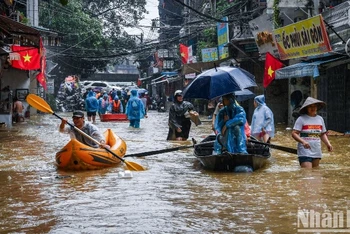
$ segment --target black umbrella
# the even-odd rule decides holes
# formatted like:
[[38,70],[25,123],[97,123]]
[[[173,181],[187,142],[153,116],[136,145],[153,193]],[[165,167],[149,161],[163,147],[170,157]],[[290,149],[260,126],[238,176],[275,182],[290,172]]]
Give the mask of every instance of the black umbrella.
[[224,66],[226,67],[219,67],[210,69],[204,72],[199,75],[183,90],[184,98],[197,98],[208,99],[208,100],[231,93],[251,87],[256,86],[255,77],[251,73],[241,68]]

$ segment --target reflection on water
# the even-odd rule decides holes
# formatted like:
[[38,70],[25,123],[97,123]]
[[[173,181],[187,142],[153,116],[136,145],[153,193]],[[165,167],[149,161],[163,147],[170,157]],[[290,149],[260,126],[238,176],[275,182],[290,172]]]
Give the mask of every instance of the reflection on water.
[[[10,132],[0,131],[1,148],[0,155],[0,231],[6,233],[170,233],[294,233],[298,231],[297,210],[313,210],[319,212],[340,210],[346,212],[349,206],[347,197],[350,189],[349,175],[350,137],[329,137],[335,151],[331,153],[325,152],[319,169],[307,170],[300,169],[296,155],[272,149],[272,157],[267,167],[252,173],[243,174],[233,173],[216,173],[203,170],[193,154],[191,148],[168,153],[137,158],[126,158],[148,167],[147,171],[133,172],[133,178],[118,178],[118,172],[123,171],[123,166],[96,171],[78,172],[70,172],[58,171],[54,164],[54,154],[68,142],[69,136],[57,132],[60,120],[51,115],[32,117],[27,123],[15,126]],[[128,123],[99,122],[97,125],[103,130],[111,128],[128,143],[127,154],[157,150],[182,145],[190,145],[191,141],[183,142],[166,142],[168,113],[150,112],[148,119],[142,120],[140,129],[128,129]],[[290,131],[286,131],[284,126],[277,126],[278,131],[273,144],[296,148],[296,143],[290,136]],[[211,134],[210,123],[203,121],[203,125],[191,129],[191,137],[199,141]],[[71,113],[59,114],[69,118]]]

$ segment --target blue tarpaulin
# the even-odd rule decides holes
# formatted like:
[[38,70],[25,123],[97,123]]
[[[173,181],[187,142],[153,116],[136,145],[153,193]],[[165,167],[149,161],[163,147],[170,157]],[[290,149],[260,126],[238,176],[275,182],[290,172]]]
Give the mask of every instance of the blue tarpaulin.
[[178,74],[178,72],[161,72],[161,75],[170,76],[177,76]]
[[341,58],[338,57],[333,59],[321,61],[322,60],[311,62],[303,62],[295,64],[276,70],[275,79],[283,79],[296,78],[301,77],[310,76],[314,78],[318,77],[320,75],[319,72],[318,66],[322,64],[327,63],[341,59]]

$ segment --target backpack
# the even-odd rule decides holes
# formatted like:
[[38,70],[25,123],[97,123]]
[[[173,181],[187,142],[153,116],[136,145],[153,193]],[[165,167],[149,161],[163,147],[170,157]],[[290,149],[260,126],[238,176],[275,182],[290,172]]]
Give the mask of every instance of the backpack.
[[138,110],[138,105],[136,101],[137,100],[133,100],[131,105],[133,109],[134,110]]

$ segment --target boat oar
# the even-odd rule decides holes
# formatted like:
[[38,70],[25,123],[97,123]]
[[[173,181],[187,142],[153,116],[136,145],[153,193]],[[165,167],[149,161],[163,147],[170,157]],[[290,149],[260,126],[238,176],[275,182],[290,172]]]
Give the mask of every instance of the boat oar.
[[144,152],[132,154],[126,155],[123,157],[139,157],[148,156],[152,155],[159,154],[176,151],[179,150],[190,148],[192,148],[196,146],[207,145],[211,145],[216,141],[208,141],[206,142],[205,142],[197,144],[186,146],[182,146],[170,148],[159,150]]
[[297,149],[287,147],[278,145],[270,144],[271,143],[266,143],[254,140],[251,140],[250,138],[249,142],[250,142],[263,145],[270,146],[268,147],[276,149],[290,153],[297,154]]
[[[27,103],[38,110],[44,113],[48,113],[52,114],[58,118],[62,120],[63,118],[59,116],[54,112],[46,101],[40,97],[34,94],[29,94],[26,98]],[[120,160],[124,162],[129,170],[140,171],[145,169],[144,167],[134,162],[129,162],[115,154],[115,153],[108,148],[104,147],[104,149]],[[72,127],[85,137],[88,138],[98,144],[100,145],[102,144],[72,124],[67,121],[67,124]]]

